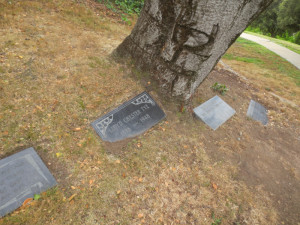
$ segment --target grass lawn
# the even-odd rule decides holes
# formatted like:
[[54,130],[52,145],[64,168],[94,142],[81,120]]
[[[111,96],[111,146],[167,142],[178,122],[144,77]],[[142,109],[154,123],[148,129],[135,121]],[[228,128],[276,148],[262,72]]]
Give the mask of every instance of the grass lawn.
[[300,70],[299,70],[291,64],[274,53],[270,51],[264,47],[251,41],[242,38],[238,38],[236,42],[226,53],[223,57],[223,60],[233,67],[235,69],[253,80],[254,83],[268,91],[271,90],[279,95],[296,102],[299,106],[300,102],[298,97],[300,94]]
[[[111,59],[110,54],[133,29],[101,4],[88,1],[21,1],[0,1],[0,159],[29,147],[34,147],[60,185],[42,194],[41,198],[0,219],[0,224],[217,224],[242,224],[246,221],[250,224],[277,224],[284,218],[291,218],[298,213],[289,210],[290,216],[280,216],[281,211],[276,208],[277,201],[285,203],[285,199],[275,200],[260,183],[251,185],[246,182],[258,179],[262,184],[272,173],[263,166],[257,173],[262,177],[252,178],[250,169],[240,169],[247,162],[252,162],[248,154],[255,151],[257,145],[261,148],[255,155],[274,150],[274,146],[285,145],[287,139],[292,146],[288,150],[298,149],[292,128],[299,123],[297,110],[273,98],[268,92],[272,92],[299,104],[299,72],[285,61],[257,45],[240,39],[229,50],[223,58],[226,63],[248,78],[247,84],[234,74],[216,69],[203,83],[194,97],[190,107],[182,111],[181,104],[162,98],[155,83],[148,74],[135,70],[131,64],[120,64]],[[114,144],[101,141],[89,123],[146,89],[168,115],[166,119],[140,136]],[[222,98],[237,110],[237,114],[215,132],[193,117],[191,109],[217,94],[210,87],[216,82],[227,84],[229,91]],[[244,116],[251,98],[259,99],[270,108],[270,126],[266,128]],[[293,170],[292,160],[287,160],[284,155],[279,161],[287,168],[288,177],[298,176],[297,170]],[[253,162],[266,162],[277,154],[271,154],[267,157],[255,158]],[[279,191],[286,189],[277,184]],[[268,133],[268,139],[260,139]],[[259,140],[264,144],[253,144]],[[250,173],[241,176],[242,171]]]
[[274,38],[260,34],[254,32],[246,31],[244,32],[246,33],[258,36],[269,40],[276,43],[289,49],[299,54],[300,54],[300,45],[293,43],[287,41]]

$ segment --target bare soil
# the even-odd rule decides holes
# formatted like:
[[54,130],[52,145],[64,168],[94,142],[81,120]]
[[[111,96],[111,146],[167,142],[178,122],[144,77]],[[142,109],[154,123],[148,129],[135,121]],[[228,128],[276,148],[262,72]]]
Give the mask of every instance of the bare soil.
[[[84,1],[14,1],[0,1],[0,159],[31,146],[35,148],[59,183],[57,187],[43,194],[41,199],[0,219],[0,224],[211,224],[220,221],[225,224],[299,224],[299,179],[300,175],[299,160],[300,143],[299,108],[287,103],[293,102],[298,106],[299,92],[290,79],[277,70],[276,76],[284,85],[268,76],[260,76],[262,69],[246,63],[225,61],[244,76],[231,73],[219,64],[201,85],[187,109],[180,104],[164,98],[149,75],[135,69],[132,63],[120,64],[111,59],[110,54],[132,29],[104,6]],[[144,90],[148,91],[168,115],[165,120],[138,137],[111,144],[103,142],[89,125],[92,121]],[[230,89],[222,98],[236,110],[236,114],[215,132],[193,116],[192,109],[217,94],[210,87],[216,82],[224,84]],[[269,123],[266,127],[246,117],[247,108],[251,98],[259,102],[269,110]],[[231,51],[246,53],[235,44]],[[284,86],[285,92],[278,90]],[[281,98],[274,97],[273,92]],[[259,75],[252,75],[254,71]]]
[[216,82],[227,84],[230,90],[227,96],[221,97],[237,111],[236,115],[225,125],[216,131],[208,130],[201,140],[206,145],[206,152],[216,160],[229,161],[238,166],[238,171],[236,175],[236,179],[244,181],[246,184],[255,189],[261,188],[267,191],[275,206],[278,210],[282,224],[295,224],[299,223],[300,219],[298,211],[300,207],[299,196],[300,185],[299,180],[300,165],[299,162],[300,145],[299,136],[299,121],[285,119],[279,122],[275,122],[271,119],[266,127],[261,124],[246,117],[247,108],[251,98],[252,99],[259,102],[264,105],[275,114],[280,114],[284,107],[280,105],[268,93],[264,93],[263,98],[259,94],[260,90],[256,89],[251,83],[236,75],[221,69],[212,72],[202,84],[194,100],[198,98],[208,98],[213,97],[213,93],[204,91]]

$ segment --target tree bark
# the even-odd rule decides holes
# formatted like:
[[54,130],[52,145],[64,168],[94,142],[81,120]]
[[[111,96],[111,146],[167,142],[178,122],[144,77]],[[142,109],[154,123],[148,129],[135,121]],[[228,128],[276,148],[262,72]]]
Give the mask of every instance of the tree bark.
[[186,101],[190,98],[200,84],[213,68],[224,53],[251,22],[260,13],[273,1],[271,0],[146,0],[140,16],[132,32],[114,52],[116,56],[133,58],[139,68],[150,71],[159,82],[160,87],[164,94]]

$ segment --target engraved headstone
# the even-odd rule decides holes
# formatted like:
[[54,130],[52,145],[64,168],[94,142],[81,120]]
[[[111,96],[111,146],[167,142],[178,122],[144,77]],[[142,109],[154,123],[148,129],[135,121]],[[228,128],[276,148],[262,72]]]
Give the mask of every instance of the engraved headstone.
[[218,96],[215,96],[199,106],[193,109],[195,115],[210,127],[214,130],[215,130],[224,123],[235,114],[235,110],[232,108]]
[[268,122],[267,111],[264,106],[252,100],[251,100],[248,108],[247,115],[249,117],[257,121],[259,121],[264,125],[266,125]]
[[0,218],[5,215],[20,207],[27,198],[32,198],[36,194],[38,194],[56,185],[56,181],[42,161],[33,148],[29,148],[6,158],[0,160]]
[[134,98],[126,102],[117,108],[98,119],[91,124],[101,138],[105,141],[114,142],[139,135],[153,126],[163,119],[167,116],[147,92],[143,92]]

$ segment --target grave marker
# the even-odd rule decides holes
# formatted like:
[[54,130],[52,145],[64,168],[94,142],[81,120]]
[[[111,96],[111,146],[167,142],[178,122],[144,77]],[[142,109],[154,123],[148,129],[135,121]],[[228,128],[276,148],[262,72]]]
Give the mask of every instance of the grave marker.
[[37,154],[33,148],[29,148],[1,160],[0,161],[0,218],[5,215],[20,207],[27,198],[33,198],[35,194],[38,194],[45,191],[53,186],[57,185],[56,181],[40,158]]
[[247,112],[247,116],[255,120],[260,122],[264,125],[266,125],[268,122],[267,111],[264,106],[252,100],[251,99]]
[[144,92],[130,100],[126,102],[117,108],[98,119],[92,123],[93,128],[94,128],[99,136],[105,141],[114,142],[139,135],[153,126],[163,119],[167,116],[147,92]]
[[225,102],[219,97],[215,96],[199,106],[193,109],[195,115],[210,127],[214,130],[215,130],[224,123],[235,114],[235,110],[233,109]]

